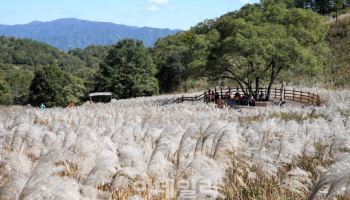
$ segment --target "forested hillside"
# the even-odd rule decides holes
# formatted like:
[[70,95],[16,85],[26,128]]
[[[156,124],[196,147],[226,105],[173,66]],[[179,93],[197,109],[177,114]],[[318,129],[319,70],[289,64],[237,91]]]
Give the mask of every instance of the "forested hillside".
[[[82,50],[77,49],[68,53],[65,53],[55,48],[45,44],[27,39],[20,39],[5,37],[0,37],[0,82],[6,92],[0,90],[4,94],[10,94],[0,100],[4,104],[24,104],[28,103],[29,93],[29,87],[34,76],[34,71],[38,70],[44,67],[59,67],[59,69],[77,82],[83,86],[88,86],[96,71],[108,47],[104,47],[92,46]],[[79,94],[82,96],[85,94]]]
[[263,4],[274,3],[284,3],[289,7],[294,7],[313,10],[313,11],[323,15],[330,14],[334,14],[333,18],[334,17],[338,17],[336,16],[344,9],[350,6],[350,1],[348,0],[261,0],[262,5]]
[[159,90],[159,85],[155,76],[157,69],[153,61],[151,51],[145,47],[142,41],[130,40],[123,40],[112,46],[90,46],[84,49],[75,49],[66,53],[48,45],[38,42],[26,39],[20,39],[4,37],[0,37],[0,96],[0,104],[29,104],[37,106],[44,102],[49,107],[58,106],[64,106],[70,103],[79,103],[84,100],[89,92],[94,91],[112,91],[115,98],[126,98],[149,95],[158,94]]

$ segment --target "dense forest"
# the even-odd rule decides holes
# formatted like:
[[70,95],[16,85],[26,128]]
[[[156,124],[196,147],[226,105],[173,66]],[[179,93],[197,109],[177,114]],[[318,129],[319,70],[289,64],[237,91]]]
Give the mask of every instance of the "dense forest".
[[[67,102],[79,102],[81,97],[89,90],[93,81],[94,75],[98,69],[103,57],[107,52],[109,47],[104,47],[92,46],[82,50],[77,49],[67,53],[65,53],[51,46],[38,42],[30,40],[5,37],[0,37],[0,89],[1,97],[0,102],[3,104],[23,104],[34,103],[28,100],[31,94],[29,90],[35,75],[40,71],[44,70],[49,71],[55,71],[53,69],[64,74],[63,79],[68,82],[69,85],[74,85],[74,88],[66,88],[67,90],[80,88],[79,92],[75,91],[71,91],[67,93],[57,94],[58,95],[68,95],[66,102],[52,105],[63,105]],[[58,83],[63,80],[58,80],[59,76],[53,75],[53,80],[47,80],[49,77],[44,77],[47,81],[54,81]],[[48,87],[49,85],[44,86]]]
[[334,17],[338,17],[336,16],[344,9],[349,7],[350,5],[350,1],[348,0],[261,0],[262,4],[275,3],[285,3],[289,8],[298,7],[296,8],[310,9],[320,14],[325,15],[330,14],[334,14],[333,18]]
[[264,0],[259,4],[247,5],[237,11],[228,13],[216,19],[206,20],[186,31],[158,40],[153,48],[148,48],[140,41],[128,39],[123,40],[112,46],[90,46],[84,49],[75,49],[65,53],[46,44],[30,40],[7,37],[0,37],[0,104],[39,105],[43,103],[51,107],[83,102],[90,91],[112,91],[115,98],[127,98],[188,90],[192,88],[204,88],[216,84],[220,80],[249,89],[247,93],[253,93],[253,88],[260,84],[270,87],[282,80],[294,84],[320,83],[327,87],[349,87],[349,53],[350,20],[346,18],[333,22],[321,15],[341,12],[350,5],[348,0],[333,1],[285,0]]

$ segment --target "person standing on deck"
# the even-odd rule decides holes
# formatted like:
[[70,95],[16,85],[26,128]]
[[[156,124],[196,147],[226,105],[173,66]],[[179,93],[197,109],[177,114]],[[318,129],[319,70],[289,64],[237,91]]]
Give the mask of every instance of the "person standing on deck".
[[282,82],[282,84],[280,90],[281,94],[280,95],[280,102],[284,102],[285,101],[284,97],[285,91],[285,82]]

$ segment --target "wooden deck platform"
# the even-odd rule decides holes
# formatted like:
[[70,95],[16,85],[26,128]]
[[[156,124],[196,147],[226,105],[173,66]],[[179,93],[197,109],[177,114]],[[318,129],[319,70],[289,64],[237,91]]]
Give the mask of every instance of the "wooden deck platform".
[[[326,102],[321,99],[319,95],[317,94],[305,91],[301,91],[293,89],[283,89],[272,88],[270,94],[270,101],[256,101],[256,106],[261,107],[266,107],[274,105],[282,98],[288,104],[292,102],[296,105],[297,104],[300,106],[307,105],[320,106]],[[240,95],[244,95],[245,90],[235,87],[237,88],[230,88],[226,89],[220,88],[220,90],[209,90],[204,92],[200,95],[194,96],[182,96],[178,98],[173,101],[175,103],[179,103],[187,101],[203,101],[207,103],[214,102],[214,98],[212,93],[219,95],[219,100],[228,100],[225,98],[226,94],[232,95],[238,92]],[[267,88],[259,88],[259,92],[267,93]],[[236,106],[228,102],[228,106],[232,107]]]

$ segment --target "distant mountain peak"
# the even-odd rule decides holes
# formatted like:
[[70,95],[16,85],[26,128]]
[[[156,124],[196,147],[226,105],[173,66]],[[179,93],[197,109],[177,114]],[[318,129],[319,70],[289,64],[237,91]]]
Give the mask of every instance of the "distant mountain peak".
[[27,24],[17,25],[0,25],[0,35],[12,36],[14,37],[31,39],[43,42],[51,45],[63,50],[69,50],[75,48],[84,48],[91,45],[111,45],[122,39],[129,38],[141,40],[144,42],[145,46],[153,46],[157,39],[170,35],[175,34],[181,30],[164,29],[147,27],[139,27],[116,24],[108,22],[100,22],[85,20],[74,18],[63,18],[47,22],[35,21]]
[[44,22],[39,21],[33,21],[28,24],[40,24]]

